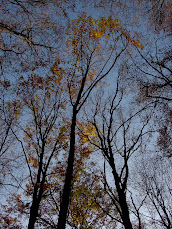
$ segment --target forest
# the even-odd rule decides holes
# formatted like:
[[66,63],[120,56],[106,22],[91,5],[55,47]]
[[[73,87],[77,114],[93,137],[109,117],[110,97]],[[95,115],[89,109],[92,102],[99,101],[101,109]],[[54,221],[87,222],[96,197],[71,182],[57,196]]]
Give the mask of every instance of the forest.
[[172,4],[170,0],[0,0],[0,201],[0,228],[5,229],[130,229],[172,229],[172,224],[172,113],[172,51],[171,46],[172,32]]

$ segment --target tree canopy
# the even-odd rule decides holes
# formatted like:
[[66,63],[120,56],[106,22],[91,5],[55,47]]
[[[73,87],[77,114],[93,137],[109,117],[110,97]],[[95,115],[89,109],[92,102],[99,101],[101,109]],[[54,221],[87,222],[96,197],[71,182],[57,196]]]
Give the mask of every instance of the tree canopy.
[[58,0],[1,0],[0,5],[1,14],[0,19],[1,40],[0,45],[0,94],[0,191],[1,195],[0,212],[0,228],[52,228],[56,229],[75,228],[81,229],[112,228],[138,229],[155,228],[164,228],[168,229],[172,228],[171,161],[171,89],[172,85],[171,72],[171,1],[149,0],[150,1],[101,0],[90,1],[84,0],[78,1]]

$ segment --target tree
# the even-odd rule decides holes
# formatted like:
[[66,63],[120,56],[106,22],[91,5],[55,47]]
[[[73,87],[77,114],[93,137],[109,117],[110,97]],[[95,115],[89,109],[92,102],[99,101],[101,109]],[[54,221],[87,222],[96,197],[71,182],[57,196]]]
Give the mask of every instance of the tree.
[[[70,141],[70,151],[68,165],[68,169],[66,175],[66,179],[59,216],[59,223],[62,216],[63,228],[66,221],[67,210],[68,208],[74,161],[75,132],[77,115],[93,89],[113,68],[116,62],[119,58],[121,54],[125,50],[129,43],[134,44],[141,48],[143,48],[139,41],[132,39],[128,31],[122,28],[118,20],[109,17],[108,19],[102,18],[100,20],[96,20],[83,14],[79,19],[73,20],[72,24],[67,33],[68,38],[66,44],[68,55],[68,60],[62,60],[62,65],[69,65],[65,70],[60,66],[62,57],[60,56],[53,67],[52,71],[56,75],[63,78],[62,73],[67,76],[69,95],[73,111],[72,118]],[[42,138],[42,135],[47,137],[46,133],[51,130],[42,128],[42,124],[44,118],[46,122],[46,117],[39,117],[39,115],[35,109],[41,109],[39,106],[39,99],[42,103],[44,112],[44,101],[39,96],[35,97],[36,101],[32,99],[33,95],[29,93],[23,94],[24,98],[23,102],[27,104],[22,106],[30,105],[29,106],[36,118],[34,118],[36,127],[35,134],[40,134],[37,140],[37,144],[42,152],[37,152],[38,159],[36,160],[32,155],[27,158],[23,144],[14,131],[13,133],[23,149],[23,151],[29,169],[30,171],[29,160],[35,167],[38,162],[37,184],[45,183],[45,178],[49,163],[49,159],[47,162],[47,168],[45,165],[45,171],[43,172],[42,156],[44,155],[44,151],[45,139]],[[31,52],[33,47],[46,48],[51,49],[51,47],[39,42],[39,29],[34,36],[33,31],[34,30],[29,27],[26,32],[17,26],[16,22],[12,23],[7,19],[8,13],[1,23],[1,27],[4,37],[13,36],[15,38],[11,40],[10,47],[1,50],[5,53],[12,52],[17,56],[16,51],[11,49],[14,45],[14,48],[20,49],[20,40],[26,42],[26,46],[31,47]],[[34,195],[38,195],[37,197],[33,196],[33,206],[31,212],[34,208],[34,217],[31,217],[34,225],[37,216],[39,205],[43,191],[43,187],[35,184],[33,181],[31,171],[30,176],[31,182],[35,189]],[[32,21],[30,17],[35,14],[30,14],[29,10],[26,9],[25,4],[31,4],[24,2],[20,4],[18,1],[14,1],[15,10],[11,11],[15,16],[18,15],[18,10],[24,12],[20,15],[25,15],[30,18],[27,21],[29,26]],[[23,82],[20,86],[28,85],[34,87],[33,78],[38,85],[35,86],[41,91],[42,89],[40,85],[43,81],[37,74],[33,77],[30,77],[28,82]],[[31,129],[24,130],[32,142]],[[11,10],[10,1],[8,5],[2,5]],[[100,53],[101,50],[107,56],[105,59]],[[27,47],[26,49],[26,53],[32,56]],[[49,25],[44,19],[40,18],[42,22]],[[121,41],[122,48],[116,45]],[[31,105],[27,100],[27,97],[30,98]],[[98,69],[97,60],[101,65]],[[34,52],[34,54],[38,54],[39,49]],[[46,60],[41,60],[42,66]],[[17,96],[22,92],[19,90]],[[106,68],[110,62],[110,67]],[[47,94],[47,99],[51,96]],[[38,190],[41,192],[39,197]],[[32,41],[35,37],[36,41]],[[7,42],[5,38],[3,42]],[[38,65],[34,62],[34,66]],[[56,152],[52,151],[52,155]],[[40,132],[37,133],[38,129]],[[38,59],[33,59],[34,61]],[[41,27],[40,22],[39,25]]]
[[[109,196],[112,200],[120,216],[119,222],[124,225],[125,228],[133,228],[132,223],[130,217],[129,208],[130,204],[128,204],[127,198],[128,184],[129,174],[130,158],[136,153],[140,146],[142,141],[142,137],[148,133],[146,129],[147,124],[150,118],[149,115],[147,118],[139,129],[136,130],[132,125],[133,119],[138,119],[138,115],[147,108],[147,106],[128,117],[123,114],[120,105],[122,100],[123,94],[119,89],[119,83],[117,79],[117,85],[115,95],[107,98],[103,105],[101,100],[102,94],[97,101],[95,109],[93,112],[93,118],[89,121],[93,126],[97,135],[98,140],[96,142],[95,139],[91,140],[88,135],[88,141],[100,150],[103,156],[105,161],[104,170],[104,182],[105,188]],[[115,192],[113,191],[112,186],[112,181],[110,185],[106,177],[106,163],[111,171],[115,188]],[[132,200],[131,204],[133,204],[136,211],[138,212],[135,213],[138,219],[139,223],[139,229],[142,225],[138,209]]]
[[[131,197],[129,206],[128,172],[132,154],[143,145],[143,137],[148,129],[146,124],[150,117],[149,110],[143,109],[149,107],[149,103],[153,103],[160,119],[160,108],[171,110],[169,103],[171,99],[170,60],[171,55],[168,49],[163,53],[158,50],[162,42],[156,43],[156,52],[148,53],[147,48],[142,52],[143,46],[139,40],[140,34],[135,32],[141,20],[148,23],[149,19],[145,18],[146,7],[143,6],[143,1],[129,3],[125,1],[105,1],[97,0],[92,3],[88,1],[80,1],[79,6],[70,1],[53,0],[49,1],[35,0],[8,0],[1,3],[2,16],[0,24],[1,34],[1,79],[4,96],[1,105],[1,120],[3,124],[2,151],[10,159],[9,151],[16,159],[17,171],[22,170],[22,159],[27,165],[27,169],[23,174],[23,178],[17,180],[18,193],[10,199],[22,217],[30,218],[29,227],[40,226],[63,229],[67,224],[74,228],[91,227],[102,224],[116,226],[117,222],[134,227],[143,227],[142,218],[139,213],[143,203],[138,203]],[[121,71],[123,71],[123,80],[128,82],[123,89],[128,90],[130,96],[133,89],[137,90],[133,75],[136,74],[141,87],[139,100],[135,103],[135,107],[142,106],[141,111],[131,112],[131,116],[124,115],[124,104],[120,99],[118,88],[115,95],[108,99],[105,106],[102,101],[94,106],[94,102],[99,93],[98,87],[104,88],[106,96],[112,88],[112,81],[116,81],[117,70],[122,77]],[[91,173],[88,154],[93,153],[94,149],[90,147],[89,141],[95,144],[98,150],[103,150],[106,161],[101,175]],[[157,140],[159,146],[168,154],[169,149],[168,144],[171,129],[166,125],[171,113],[166,111],[166,121],[162,122]],[[14,227],[17,216],[10,219],[10,210],[12,215],[12,210],[8,209],[7,215],[2,215],[4,227]],[[167,1],[160,1],[154,6],[155,1],[149,1],[147,5],[155,14],[154,9],[165,9]],[[142,122],[138,117],[142,110],[145,114],[145,119],[142,127],[132,123],[134,118]],[[9,84],[16,87],[10,102],[6,102],[7,88],[11,96]],[[107,174],[109,167],[113,171],[112,175],[115,181],[112,188],[107,178]],[[132,79],[128,80],[130,69],[126,66],[131,64],[130,55],[134,60]],[[112,159],[117,156],[121,164],[121,168],[116,165]],[[115,130],[115,114],[119,116],[119,126]],[[129,214],[132,210],[137,222],[133,222]],[[84,185],[88,173],[92,180]],[[84,110],[86,110],[89,122],[85,122]],[[9,146],[15,139],[15,145],[10,150]],[[93,120],[90,119],[91,111],[94,107]],[[140,30],[146,31],[143,22]],[[103,179],[103,187],[97,179]],[[88,14],[80,12],[81,8],[89,13]],[[83,195],[87,197],[88,202],[82,199]],[[118,101],[123,108],[118,109]],[[94,8],[94,17],[90,16]],[[136,11],[141,6],[142,12]],[[133,103],[127,105],[134,108]],[[106,10],[107,18],[103,17]],[[17,174],[11,173],[15,178]],[[136,51],[139,54],[136,59]],[[97,113],[101,118],[97,119]],[[135,134],[131,135],[136,128]],[[20,77],[22,72],[24,78]],[[107,207],[105,201],[110,205]],[[92,184],[91,193],[89,190]]]
[[62,119],[62,115],[64,107],[64,101],[62,95],[62,89],[58,84],[60,83],[60,79],[56,77],[52,76],[41,77],[37,75],[32,75],[25,80],[21,77],[17,86],[16,93],[20,99],[20,102],[23,109],[26,125],[25,123],[25,128],[22,123],[17,126],[23,133],[23,140],[13,131],[14,136],[20,144],[21,149],[24,157],[26,161],[30,181],[27,185],[28,190],[28,194],[32,193],[32,203],[30,207],[30,212],[28,228],[34,228],[34,227],[38,214],[40,203],[45,191],[48,187],[48,179],[47,177],[50,171],[53,170],[53,165],[50,169],[50,166],[55,157],[56,159],[61,146],[64,139],[62,139],[63,132],[60,133],[60,129],[62,132],[62,128],[60,124],[56,125]]
[[[117,20],[110,17],[108,19],[102,18],[99,20],[95,20],[83,14],[78,19],[74,20],[71,27],[69,31],[69,38],[66,42],[68,46],[68,56],[72,56],[68,71],[68,85],[70,97],[70,101],[72,106],[72,120],[70,138],[70,147],[66,174],[65,181],[60,209],[58,224],[57,228],[65,228],[65,224],[66,220],[70,194],[73,170],[75,149],[75,130],[76,126],[77,116],[82,107],[88,98],[90,94],[97,84],[109,74],[113,68],[117,61],[128,45],[130,43],[134,44],[141,48],[143,48],[139,41],[133,40],[130,35],[127,31],[123,29]],[[125,39],[124,44],[118,51],[117,42],[122,39]],[[99,54],[101,53],[105,56]],[[112,36],[115,35],[115,38]],[[108,68],[108,64],[110,65]]]
[[[62,189],[65,172],[65,159],[62,155],[65,157],[66,152],[62,154],[62,151],[68,151],[69,131],[63,126],[62,126],[59,133],[60,137],[57,147],[57,151],[52,158],[48,168],[45,174],[46,179],[44,183],[41,181],[43,185],[43,192],[41,196],[40,192],[41,186],[37,181],[39,179],[43,179],[38,172],[41,166],[39,158],[39,153],[37,157],[34,152],[35,147],[38,150],[41,145],[41,140],[39,146],[34,137],[34,128],[35,124],[34,123],[28,127],[24,128],[24,141],[18,139],[20,143],[24,146],[23,152],[28,158],[29,165],[28,169],[32,172],[26,180],[26,187],[23,192],[18,195],[11,196],[9,200],[10,206],[2,206],[6,209],[5,214],[1,215],[2,219],[1,223],[5,229],[6,228],[22,227],[22,223],[19,219],[24,216],[36,221],[32,221],[36,227],[42,226],[46,227],[55,228],[56,224],[57,215],[59,211],[60,199],[61,198],[60,191]],[[100,181],[102,178],[93,168],[96,164],[92,162],[89,162],[89,157],[93,149],[85,144],[84,137],[81,133],[77,133],[77,139],[80,138],[80,139],[75,148],[75,161],[72,193],[70,197],[71,201],[68,218],[66,224],[67,224],[75,228],[85,228],[104,224],[108,223],[108,225],[112,224],[114,226],[115,224],[110,217],[106,215],[95,201],[95,196],[99,196],[99,203],[101,202],[101,196],[105,196],[102,200],[109,203],[109,211],[114,211],[114,215],[117,212],[110,205],[110,201],[103,191]],[[22,97],[22,93],[28,93],[21,86],[27,85],[26,90],[30,90],[33,102],[35,93],[38,97],[37,91],[41,88],[40,77],[38,86],[37,82],[34,77],[33,83],[29,86],[31,80],[26,81],[20,80],[19,89]],[[50,150],[52,147],[52,140],[54,136],[51,131],[51,136],[48,136],[43,157],[43,166],[42,171],[47,167],[46,160],[49,160]],[[31,211],[34,204],[35,209],[36,219],[33,219]],[[41,198],[36,209],[37,198]],[[84,124],[78,123],[78,125],[84,127]],[[35,186],[38,187],[35,196]],[[38,139],[40,140],[39,134],[37,134]],[[31,178],[34,182],[34,184],[31,183]],[[32,93],[34,88],[35,90],[34,94]],[[46,127],[43,124],[42,129]],[[34,120],[35,115],[32,114]],[[56,125],[52,125],[54,129]],[[38,104],[41,104],[40,99]],[[26,176],[28,177],[29,170]],[[91,168],[92,171],[87,170]],[[27,101],[31,101],[29,100],[29,96]],[[83,196],[86,197],[84,200]],[[31,177],[32,174],[33,180]]]

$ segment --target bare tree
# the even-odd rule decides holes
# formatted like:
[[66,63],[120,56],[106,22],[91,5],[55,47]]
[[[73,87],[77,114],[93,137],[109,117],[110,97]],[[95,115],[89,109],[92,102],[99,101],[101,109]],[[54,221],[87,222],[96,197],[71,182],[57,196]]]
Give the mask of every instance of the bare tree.
[[[139,120],[139,114],[149,106],[144,107],[140,110],[128,116],[123,113],[125,108],[122,108],[121,106],[123,94],[119,89],[119,83],[117,79],[117,85],[115,95],[109,97],[103,104],[100,98],[98,100],[95,106],[95,111],[93,111],[93,119],[88,121],[94,126],[97,135],[96,140],[92,140],[88,138],[91,144],[92,144],[100,150],[105,160],[104,169],[104,183],[105,189],[111,198],[114,204],[117,209],[120,216],[120,220],[117,220],[127,228],[133,228],[131,219],[130,218],[130,205],[128,202],[128,185],[130,165],[130,159],[138,150],[142,143],[142,137],[149,132],[146,128],[150,118],[149,115],[137,131],[134,127],[133,120]],[[133,204],[136,211],[136,215],[139,222],[139,228],[142,228],[142,225],[138,209],[132,199],[131,204]],[[108,167],[111,171],[113,181],[109,182],[106,176],[106,171]]]
[[[18,83],[16,91],[17,95],[21,99],[17,102],[23,107],[23,118],[26,118],[19,123],[18,124],[18,128],[20,135],[12,129],[12,132],[19,144],[22,153],[26,163],[29,179],[26,190],[27,195],[32,197],[29,215],[29,219],[28,228],[34,228],[37,218],[39,214],[40,206],[43,197],[47,191],[48,187],[48,174],[52,172],[54,168],[53,159],[58,155],[60,148],[60,141],[62,145],[63,133],[60,133],[60,128],[63,124],[62,120],[63,106],[64,101],[62,95],[62,88],[58,87],[59,80],[53,76],[48,76],[44,78],[36,75],[32,75],[26,80],[21,77]],[[19,212],[23,214],[28,209],[29,205],[27,201],[23,206]]]

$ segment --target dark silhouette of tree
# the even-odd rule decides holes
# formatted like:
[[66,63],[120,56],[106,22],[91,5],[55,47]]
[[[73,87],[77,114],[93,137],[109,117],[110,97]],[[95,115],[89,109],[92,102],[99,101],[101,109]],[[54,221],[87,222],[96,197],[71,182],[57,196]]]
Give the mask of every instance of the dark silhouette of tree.
[[[139,228],[142,228],[142,224],[139,213],[139,209],[136,206],[133,200],[133,198],[130,205],[127,200],[128,187],[127,182],[128,184],[130,165],[130,159],[138,150],[142,143],[142,137],[149,132],[146,127],[150,119],[149,115],[143,124],[133,132],[132,131],[133,126],[132,121],[138,118],[139,114],[145,110],[151,105],[144,107],[140,110],[127,117],[123,112],[121,105],[123,94],[119,89],[119,83],[117,79],[117,84],[116,91],[113,96],[109,97],[102,103],[101,94],[95,106],[95,110],[93,112],[93,119],[89,121],[93,126],[97,135],[96,140],[91,140],[88,135],[88,141],[96,147],[101,151],[105,161],[104,168],[104,188],[112,200],[120,216],[120,220],[116,220],[123,224],[126,229],[133,228],[132,222],[130,218],[130,208],[132,203],[135,209],[135,214],[139,223]],[[114,183],[109,183],[106,177],[106,164],[108,168],[110,168]],[[112,189],[112,185],[114,186],[114,190]]]

